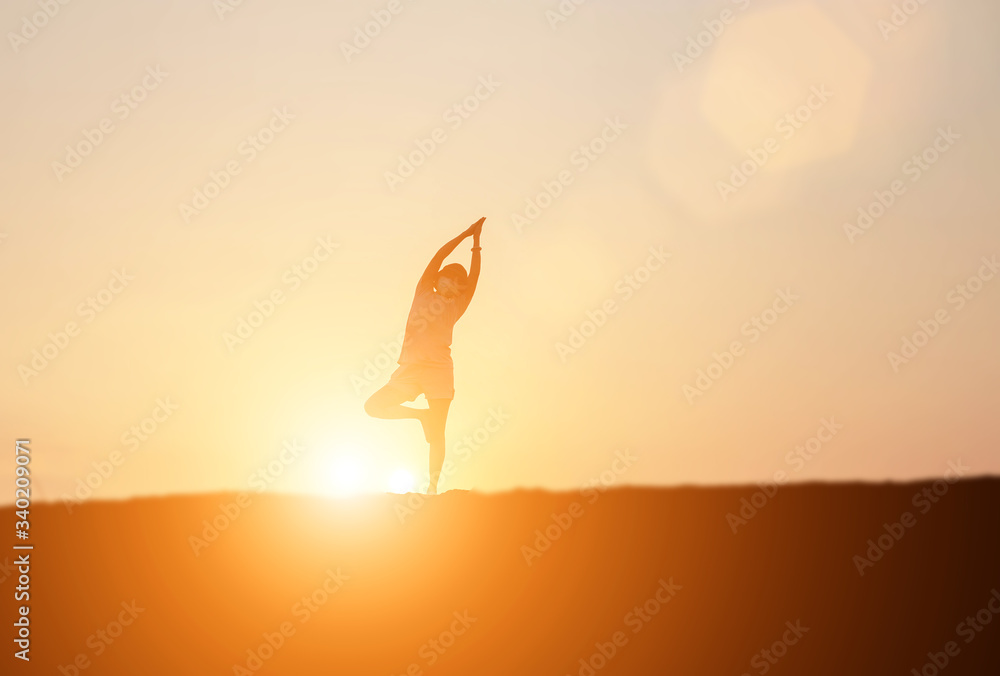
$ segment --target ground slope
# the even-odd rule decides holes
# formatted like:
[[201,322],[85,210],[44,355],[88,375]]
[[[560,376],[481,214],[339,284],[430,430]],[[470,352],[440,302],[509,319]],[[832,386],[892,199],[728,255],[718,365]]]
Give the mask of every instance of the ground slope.
[[[31,666],[11,658],[17,577],[13,553],[0,553],[0,591],[7,650],[2,673],[137,674],[464,674],[724,674],[935,674],[934,659],[945,675],[1000,673],[1000,616],[988,625],[1000,603],[1000,480],[982,479],[919,484],[781,486],[767,501],[757,487],[610,490],[604,493],[521,492],[493,495],[453,492],[426,500],[413,496],[379,496],[343,501],[272,495],[210,495],[85,504],[69,514],[63,505],[35,505],[31,518]],[[13,530],[14,510],[7,508],[0,520]]]

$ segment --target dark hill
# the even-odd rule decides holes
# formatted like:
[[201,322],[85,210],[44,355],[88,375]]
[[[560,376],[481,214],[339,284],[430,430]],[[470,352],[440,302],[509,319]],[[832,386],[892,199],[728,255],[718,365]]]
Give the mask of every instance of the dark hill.
[[[69,514],[61,503],[32,507],[31,666],[11,657],[17,576],[13,550],[0,554],[6,651],[3,673],[88,674],[331,674],[426,675],[635,674],[912,675],[1000,674],[1000,534],[1000,480],[978,479],[951,484],[908,484],[785,485],[740,524],[741,498],[750,501],[757,488],[613,489],[603,494],[520,492],[493,495],[453,492],[422,501],[418,496],[376,496],[343,501],[252,493],[236,514],[236,495],[186,496],[84,504]],[[2,520],[13,531],[13,509],[6,508]],[[215,519],[220,532],[205,528]]]

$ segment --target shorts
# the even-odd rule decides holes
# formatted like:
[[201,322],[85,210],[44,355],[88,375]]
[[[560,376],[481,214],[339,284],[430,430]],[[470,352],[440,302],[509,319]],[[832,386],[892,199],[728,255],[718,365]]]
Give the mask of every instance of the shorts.
[[454,399],[454,372],[452,366],[437,366],[414,363],[401,364],[391,375],[388,385],[406,397],[405,401],[412,401],[423,393],[427,399]]

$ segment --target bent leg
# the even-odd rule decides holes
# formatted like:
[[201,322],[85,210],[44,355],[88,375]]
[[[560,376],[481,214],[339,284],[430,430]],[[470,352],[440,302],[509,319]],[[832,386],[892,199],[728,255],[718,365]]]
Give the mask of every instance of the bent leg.
[[421,421],[424,426],[425,436],[430,445],[429,470],[430,480],[428,490],[428,494],[437,494],[437,487],[445,456],[445,427],[451,399],[429,399],[426,419]]
[[383,419],[422,419],[425,412],[421,409],[415,409],[401,404],[413,399],[409,392],[393,383],[389,383],[371,395],[364,405],[365,412],[372,417]]

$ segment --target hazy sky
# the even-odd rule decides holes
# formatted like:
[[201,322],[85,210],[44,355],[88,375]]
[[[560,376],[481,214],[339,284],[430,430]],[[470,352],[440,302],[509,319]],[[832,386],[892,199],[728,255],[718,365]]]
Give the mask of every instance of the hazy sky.
[[[252,489],[251,476],[272,462],[275,491],[385,490],[396,473],[425,476],[427,455],[416,422],[369,420],[362,401],[387,380],[417,278],[438,246],[484,215],[483,274],[476,297],[455,331],[456,395],[449,424],[450,488],[577,487],[604,474],[620,483],[669,485],[756,482],[783,470],[791,480],[904,479],[942,474],[958,459],[975,474],[999,472],[1000,279],[998,221],[1000,6],[986,0],[919,4],[914,15],[895,14],[892,2],[586,2],[564,17],[557,2],[276,2],[75,0],[47,18],[37,2],[11,0],[2,7],[0,190],[5,208],[0,230],[3,438],[31,437],[39,497],[57,500],[114,457],[120,462],[93,491],[94,497]],[[227,336],[251,319],[258,324],[240,345]],[[251,314],[273,296],[281,300],[264,319]],[[294,442],[303,449],[280,463],[282,444]],[[469,264],[464,244],[452,259]],[[614,463],[626,448],[636,460]]]

